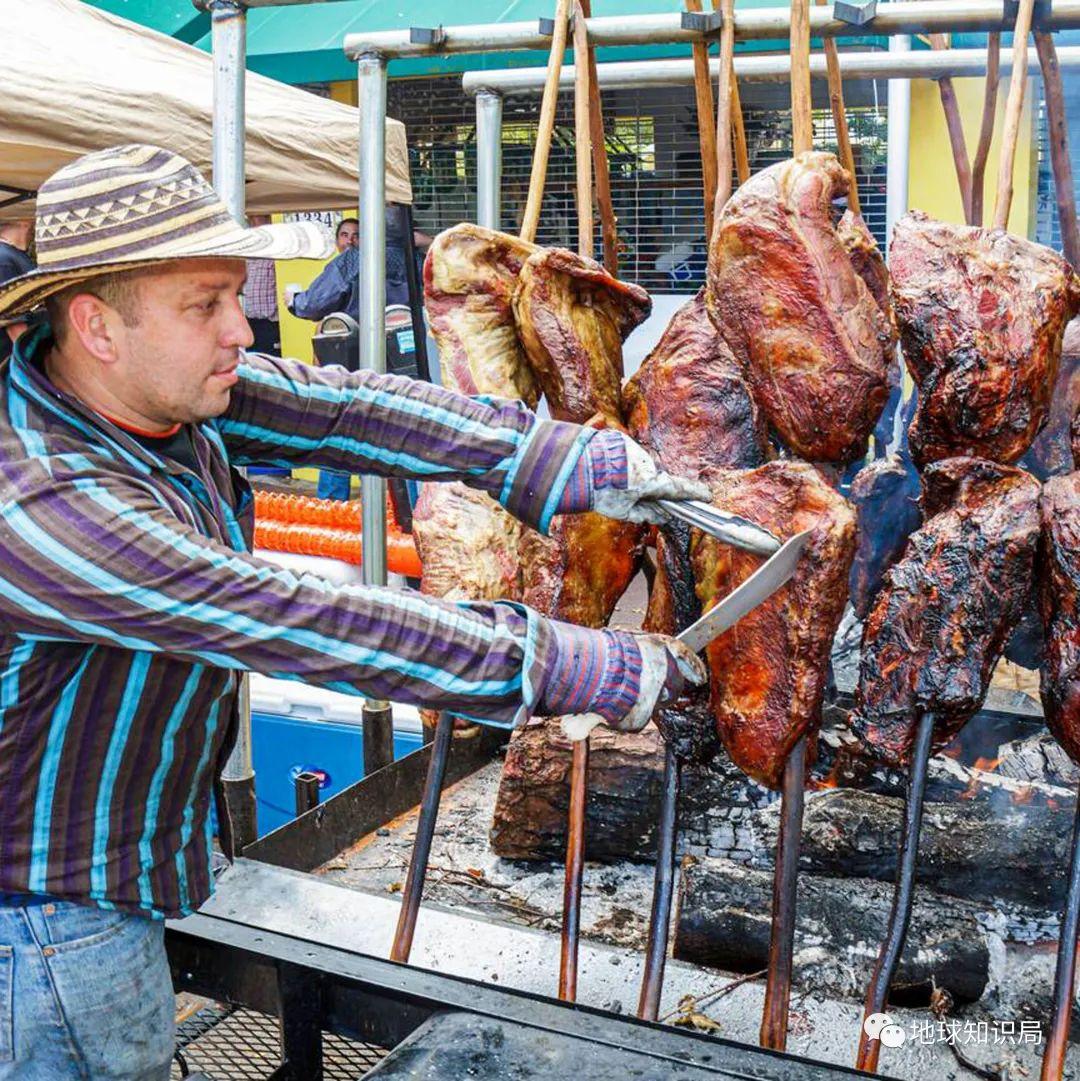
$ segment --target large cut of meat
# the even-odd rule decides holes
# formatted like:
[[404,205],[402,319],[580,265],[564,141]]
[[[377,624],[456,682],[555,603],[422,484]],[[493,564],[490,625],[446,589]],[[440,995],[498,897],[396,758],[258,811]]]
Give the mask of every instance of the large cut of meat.
[[852,482],[848,497],[856,508],[858,524],[858,540],[850,577],[850,601],[859,620],[865,619],[880,588],[886,572],[901,556],[910,535],[921,523],[921,515],[918,504],[919,484],[917,472],[897,454],[873,462],[860,470]]
[[1047,723],[1054,736],[1074,761],[1080,762],[1080,472],[1073,473],[1048,480],[1043,488],[1039,505],[1042,535],[1038,573],[1039,608],[1042,617],[1045,643],[1041,671],[1041,694]]
[[766,456],[766,438],[763,422],[738,362],[708,317],[703,290],[678,310],[660,340],[623,389],[623,405],[628,431],[669,473],[697,479],[714,468],[749,468],[762,464]]
[[970,455],[1005,463],[1015,462],[1028,448],[1046,420],[1057,375],[1064,327],[1080,307],[1080,280],[1062,257],[1045,247],[1002,231],[942,223],[915,211],[896,224],[890,255],[893,299],[905,360],[919,391],[919,404],[910,432],[911,452],[918,465],[948,457]]
[[[623,391],[623,404],[629,432],[670,473],[696,480],[720,468],[752,468],[765,462],[767,447],[764,423],[740,367],[708,316],[702,290],[676,312],[660,340]],[[689,556],[690,528],[679,522],[671,522],[658,532],[656,541],[657,569],[644,625],[650,631],[673,634],[689,625],[700,613]]]
[[[819,470],[805,463],[781,459],[752,470],[718,474],[713,483],[713,504],[756,521],[784,540],[805,529],[814,530],[791,580],[708,646],[713,714],[719,735],[733,761],[752,778],[775,789],[781,783],[787,758],[800,736],[812,736],[819,724],[831,646],[847,600],[849,571],[855,547],[855,516],[852,507],[825,481]],[[727,595],[762,565],[762,558],[693,532],[692,560],[699,598],[706,609]],[[808,762],[814,757],[814,740],[808,742]]]
[[[892,304],[889,289],[889,274],[879,248],[862,217],[849,210],[844,213],[837,227],[837,235],[846,251],[857,274],[862,278],[879,307],[891,322],[893,318]],[[890,363],[890,372],[893,367]]]
[[543,249],[530,256],[523,266],[513,301],[519,337],[554,418],[585,424],[597,412],[612,420],[621,420],[622,343],[630,332],[649,316],[652,301],[641,287],[616,280],[594,261],[563,249]]
[[530,368],[526,365],[516,330],[511,301],[524,262],[538,250],[536,246],[509,235],[464,222],[440,234],[431,245],[424,267],[425,305],[432,335],[438,346],[443,384],[464,394],[484,394],[522,400],[533,409],[540,395]]
[[1039,482],[1022,470],[977,458],[959,457],[935,462],[922,473],[924,525],[912,535],[903,557],[886,574],[885,583],[865,623],[856,704],[851,719],[853,729],[873,756],[895,765],[905,764],[910,755],[920,715],[933,714],[935,744],[946,745],[983,703],[994,668],[1029,596],[1038,531]]
[[796,456],[815,462],[845,463],[861,455],[886,402],[889,368],[895,351],[892,324],[866,283],[869,234],[856,236],[857,227],[850,222],[842,237],[833,221],[832,201],[848,191],[848,176],[832,154],[807,152],[757,173],[732,196],[717,221],[709,257],[707,301],[713,320],[745,369],[754,397],[786,447]]
[[477,600],[520,599],[522,594],[519,548],[523,526],[485,493],[454,483],[424,483],[413,516],[413,532],[422,564],[421,591],[430,595],[455,600]]

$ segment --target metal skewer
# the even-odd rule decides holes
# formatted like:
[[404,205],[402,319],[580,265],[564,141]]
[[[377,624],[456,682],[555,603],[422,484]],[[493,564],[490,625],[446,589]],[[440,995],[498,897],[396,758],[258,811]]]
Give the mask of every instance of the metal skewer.
[[[886,937],[878,956],[864,1006],[864,1020],[873,1014],[883,1012],[890,986],[902,954],[912,910],[914,882],[928,765],[933,735],[933,714],[924,712],[919,719],[912,756],[904,819],[899,851],[898,870]],[[860,1036],[856,1068],[872,1073],[876,1072],[881,1045],[879,1040],[871,1038],[863,1026]]]
[[1061,924],[1055,976],[1053,1000],[1054,1006],[1050,1030],[1042,1063],[1041,1081],[1061,1081],[1064,1071],[1074,993],[1077,951],[1077,938],[1080,931],[1080,793],[1078,793],[1067,897]]
[[780,826],[775,861],[768,971],[762,1022],[759,1038],[761,1046],[776,1050],[785,1050],[793,964],[797,876],[803,816],[806,739],[804,735],[796,743],[786,761],[783,783]]
[[423,890],[453,732],[454,720],[451,714],[445,711],[439,713],[417,824],[417,831],[403,892],[401,908],[390,954],[391,961],[408,962]]

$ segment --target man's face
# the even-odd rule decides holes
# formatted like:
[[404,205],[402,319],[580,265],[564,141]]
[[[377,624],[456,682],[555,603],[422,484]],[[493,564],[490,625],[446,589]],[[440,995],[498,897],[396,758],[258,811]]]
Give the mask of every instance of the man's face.
[[341,224],[338,230],[336,238],[337,249],[339,253],[343,252],[350,247],[357,247],[359,242],[359,231],[357,223],[346,222]]
[[254,337],[242,310],[241,297],[246,275],[245,262],[234,259],[202,259],[174,263],[161,272],[139,277],[137,324],[128,328],[118,316],[110,321],[118,357],[106,373],[112,392],[147,420],[167,427],[176,423],[197,423],[220,415],[228,406],[241,350],[250,347]]

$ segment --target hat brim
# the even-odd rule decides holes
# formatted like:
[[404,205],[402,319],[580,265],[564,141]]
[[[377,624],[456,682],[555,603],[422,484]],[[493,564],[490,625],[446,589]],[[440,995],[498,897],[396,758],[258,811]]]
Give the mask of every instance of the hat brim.
[[236,224],[221,230],[210,236],[201,235],[197,242],[186,244],[176,240],[130,252],[121,258],[93,264],[85,256],[69,264],[55,263],[46,267],[40,267],[0,285],[0,324],[13,321],[40,306],[49,296],[79,282],[103,275],[137,270],[176,260],[207,258],[271,259],[276,260],[303,259],[324,260],[335,252],[333,240],[322,226],[314,222],[292,222],[247,228]]

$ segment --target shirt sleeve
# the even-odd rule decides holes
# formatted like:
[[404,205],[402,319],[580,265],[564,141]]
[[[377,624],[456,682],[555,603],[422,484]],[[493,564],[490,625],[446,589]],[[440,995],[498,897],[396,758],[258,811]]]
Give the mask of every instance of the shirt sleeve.
[[[201,664],[294,679],[343,692],[449,710],[466,717],[507,727],[522,721],[537,707],[555,654],[551,624],[528,608],[510,603],[454,603],[436,600],[412,591],[332,585],[311,575],[299,575],[214,541],[180,518],[187,508],[168,506],[168,496],[140,480],[91,470],[50,476],[40,461],[14,466],[24,472],[4,489],[17,493],[0,505],[0,624],[9,634],[26,639],[51,639],[170,654]],[[41,474],[32,484],[26,472]]]
[[348,301],[352,282],[347,270],[347,257],[349,253],[344,253],[330,262],[306,290],[296,294],[291,305],[292,313],[300,318],[316,321],[335,311],[345,311]]
[[351,473],[365,473],[429,481],[459,480],[492,495],[514,516],[546,533],[587,444],[598,430],[539,418],[518,401],[464,396],[435,385],[398,376],[315,368],[300,362],[249,354],[238,370],[240,376],[226,413],[215,422],[235,464],[272,464],[288,468],[311,466]]

